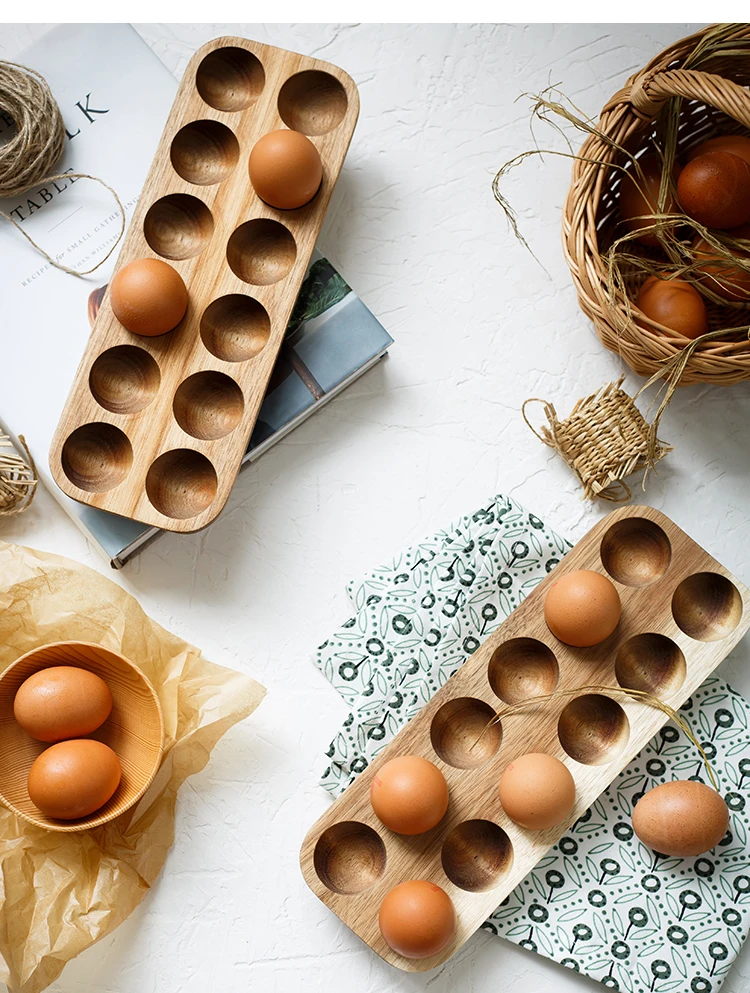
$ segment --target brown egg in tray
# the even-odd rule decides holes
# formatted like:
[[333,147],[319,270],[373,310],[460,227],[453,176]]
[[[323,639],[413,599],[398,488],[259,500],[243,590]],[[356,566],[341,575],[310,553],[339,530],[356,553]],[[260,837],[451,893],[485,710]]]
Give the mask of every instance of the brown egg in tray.
[[[324,62],[237,37],[221,37],[200,48],[187,66],[49,452],[53,478],[66,494],[83,503],[168,530],[193,532],[211,523],[226,502],[259,411],[292,310],[356,124],[360,102],[355,84],[343,70]],[[187,311],[171,330],[175,308],[163,307],[165,324],[145,329],[131,322],[115,296],[138,267],[143,259],[187,290]],[[291,154],[307,151],[320,166],[302,206],[281,195],[274,200],[275,162],[283,161],[286,137],[294,139]],[[272,166],[264,175],[256,163],[252,183],[250,155],[258,146]],[[152,319],[168,296],[155,285],[146,314]]]
[[[730,652],[750,626],[750,591],[662,513],[647,507],[627,507],[614,512],[596,524],[491,636],[483,643],[307,833],[299,857],[304,878],[314,893],[383,959],[405,971],[427,971],[450,958],[670,718],[667,713],[642,699],[628,696],[623,690],[647,692],[676,711]],[[429,761],[443,773],[449,790],[447,811],[432,829],[412,835],[391,831],[374,812],[370,791],[387,762],[406,755]],[[441,951],[423,958],[404,957],[387,944],[378,918],[385,898],[396,887],[409,880],[422,880],[441,888],[454,904],[456,933]],[[589,570],[612,581],[621,601],[620,621],[609,636],[592,647],[574,648],[555,637],[545,621],[545,602],[551,587],[578,570]],[[528,753],[544,753],[565,764],[575,783],[575,800],[567,818],[549,829],[530,830],[513,821],[501,803],[498,786],[503,771]],[[555,694],[490,723],[504,707]]]

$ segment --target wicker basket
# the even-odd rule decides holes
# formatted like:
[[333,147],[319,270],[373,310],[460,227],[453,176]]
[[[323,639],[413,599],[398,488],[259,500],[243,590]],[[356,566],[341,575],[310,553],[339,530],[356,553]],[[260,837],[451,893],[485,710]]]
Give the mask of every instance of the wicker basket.
[[[597,130],[635,155],[652,143],[657,115],[672,97],[682,97],[676,155],[719,133],[750,133],[750,24],[707,28],[665,49],[643,69],[632,76],[604,107]],[[652,376],[685,347],[685,340],[657,323],[645,328],[633,323],[623,296],[611,301],[602,255],[622,232],[617,204],[622,169],[608,167],[607,163],[625,164],[625,156],[596,133],[586,139],[574,163],[572,182],[565,204],[563,224],[564,249],[583,311],[590,317],[603,344],[619,354],[636,373]],[[721,340],[707,340],[695,346],[678,384],[705,383],[731,384],[750,378],[750,342],[746,333],[740,332]],[[749,308],[723,307],[706,300],[710,331],[750,323]],[[722,54],[701,54],[701,43],[718,29],[725,40]],[[640,269],[625,277],[631,301],[646,273]],[[700,70],[681,68],[690,55],[690,65],[698,65]],[[654,250],[638,247],[645,256]]]

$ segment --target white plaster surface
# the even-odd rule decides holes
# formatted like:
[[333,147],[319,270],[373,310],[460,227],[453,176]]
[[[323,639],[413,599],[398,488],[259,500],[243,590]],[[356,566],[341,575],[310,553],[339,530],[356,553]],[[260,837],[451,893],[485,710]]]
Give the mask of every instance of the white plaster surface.
[[[556,82],[584,110],[593,116],[630,73],[692,27],[688,25],[460,26],[149,24],[137,29],[178,78],[196,47],[219,34],[239,34],[330,60],[349,70],[361,88],[360,122],[321,236],[322,247],[396,339],[390,357],[241,475],[224,514],[202,535],[164,535],[120,574],[112,573],[46,492],[23,517],[3,523],[0,537],[68,555],[99,569],[134,593],[157,620],[203,648],[207,657],[256,675],[270,691],[257,713],[220,742],[206,771],[187,782],[179,798],[176,841],[155,888],[123,927],[66,968],[54,993],[132,993],[260,990],[264,993],[421,991],[475,993],[577,993],[597,986],[531,953],[480,932],[440,971],[408,976],[386,966],[306,890],[296,862],[300,839],[330,801],[317,784],[325,749],[346,712],[342,701],[309,661],[312,651],[348,611],[345,580],[499,491],[512,494],[572,539],[580,537],[607,508],[584,504],[571,473],[522,423],[519,406],[529,395],[550,398],[563,415],[577,399],[620,374],[620,361],[601,346],[578,307],[560,246],[560,212],[571,168],[565,159],[529,160],[512,173],[505,186],[525,235],[547,272],[514,240],[490,189],[495,169],[531,144],[528,102],[517,97]],[[661,435],[676,447],[642,499],[664,511],[746,582],[750,579],[748,466],[750,387],[683,389],[664,416]],[[2,55],[10,58],[45,29],[13,25],[2,29]],[[748,647],[740,648],[722,671],[749,695]],[[728,993],[750,989],[750,953],[743,954],[723,989]],[[535,130],[543,148],[551,139],[541,124]]]

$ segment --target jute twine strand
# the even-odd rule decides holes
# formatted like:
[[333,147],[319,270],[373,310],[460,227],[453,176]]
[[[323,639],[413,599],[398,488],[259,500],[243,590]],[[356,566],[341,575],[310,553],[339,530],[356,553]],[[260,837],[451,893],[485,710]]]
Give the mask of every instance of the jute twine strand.
[[31,238],[16,219],[0,209],[0,215],[12,224],[51,265],[68,274],[82,276],[92,273],[110,257],[119,243],[125,229],[125,210],[115,190],[99,178],[85,173],[50,173],[62,157],[66,140],[65,128],[61,112],[45,79],[35,70],[16,63],[0,60],[0,108],[12,118],[16,126],[16,132],[6,144],[0,146],[0,197],[7,198],[18,197],[42,183],[73,179],[89,179],[100,184],[111,193],[118,206],[121,220],[120,230],[115,241],[106,254],[89,270],[77,270],[66,266],[56,260]]
[[[647,472],[672,449],[658,440],[653,432],[653,425],[649,425],[636,406],[634,399],[621,389],[624,376],[617,381],[609,383],[593,394],[578,401],[567,419],[561,421],[558,417],[554,405],[540,398],[530,398],[523,404],[522,413],[528,426],[543,443],[558,452],[577,475],[583,486],[585,497],[592,500],[598,498],[612,502],[621,502],[631,499],[632,493],[624,478],[641,469]],[[538,430],[532,425],[526,413],[528,404],[541,403],[549,424]]]
[[700,741],[693,732],[687,720],[671,706],[659,698],[645,691],[617,686],[609,686],[597,684],[588,684],[568,690],[557,690],[551,694],[536,696],[506,707],[496,712],[495,716],[489,721],[471,748],[473,750],[490,728],[505,719],[531,707],[538,706],[561,698],[575,697],[583,693],[599,693],[611,696],[623,696],[659,710],[676,723],[699,752],[713,788],[720,793],[720,786],[714,769]]
[[0,449],[11,449],[11,453],[0,451],[0,516],[7,516],[22,512],[29,507],[34,497],[38,483],[33,459],[23,436],[18,437],[25,451],[29,464],[13,450],[12,444],[7,436],[0,434]]

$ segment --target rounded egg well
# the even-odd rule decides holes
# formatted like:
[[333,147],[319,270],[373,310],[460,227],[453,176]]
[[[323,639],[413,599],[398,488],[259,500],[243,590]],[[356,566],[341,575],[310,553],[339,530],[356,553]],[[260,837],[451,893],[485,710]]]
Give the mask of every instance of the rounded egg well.
[[345,117],[348,105],[347,93],[341,82],[331,74],[320,70],[306,70],[289,77],[279,91],[278,104],[279,115],[287,126],[308,136],[317,136],[325,134],[335,129]]
[[205,249],[213,236],[214,222],[210,209],[199,199],[189,194],[176,193],[165,196],[154,202],[147,211],[143,224],[144,236],[148,244],[155,253],[164,258],[179,261],[195,257]]
[[221,360],[231,362],[242,362],[253,358],[263,350],[270,337],[270,318],[264,307],[254,298],[241,294],[229,294],[213,301],[204,311],[200,324],[200,334],[204,345],[209,352]]
[[730,635],[740,622],[743,612],[742,598],[738,590],[728,578],[714,572],[700,572],[692,575],[683,580],[674,592],[672,600],[672,614],[679,628],[692,639],[704,642],[718,641]]
[[358,821],[346,821],[333,824],[322,833],[315,846],[313,857],[315,872],[322,883],[331,891],[345,895],[360,893],[373,885],[384,872],[386,863],[386,848],[380,836],[373,828]]
[[472,819],[458,824],[449,834],[442,845],[441,858],[443,869],[448,879],[461,889],[471,892],[481,892],[495,887],[511,867],[513,860],[513,846],[506,832],[494,822],[484,819]]
[[287,275],[295,263],[297,251],[294,238],[288,229],[280,222],[267,218],[256,218],[240,225],[230,236],[227,246],[227,261],[234,274],[244,282],[256,285],[270,285],[279,281]]
[[244,48],[228,46],[208,53],[201,62],[196,72],[196,88],[203,101],[216,110],[227,112],[238,112],[246,109],[256,101],[263,89],[265,82],[265,72],[259,59],[251,52]]
[[118,345],[101,352],[92,364],[89,376],[89,387],[94,398],[101,407],[113,413],[122,414],[136,413],[148,406],[157,394],[161,378],[158,364],[149,352],[135,345]]
[[459,697],[451,700],[442,705],[432,719],[430,730],[431,743],[437,755],[450,766],[463,769],[478,768],[490,760],[499,750],[502,739],[502,728],[500,723],[490,724],[496,713],[490,705],[479,699],[468,697]]
[[588,765],[604,765],[615,759],[626,746],[630,733],[629,721],[622,707],[613,699],[602,694],[592,693],[575,697],[564,707],[558,722],[558,737],[565,752],[576,761]]
[[184,520],[197,516],[208,508],[216,496],[218,481],[215,469],[207,457],[192,449],[174,449],[160,455],[151,465],[146,476],[146,493],[151,503],[157,511],[167,517]]
[[668,695],[678,690],[685,680],[686,672],[686,663],[684,655],[679,646],[669,638],[659,633],[650,632],[636,635],[622,644],[618,650],[615,662],[615,674],[618,682],[623,688],[650,693],[656,696]]
[[103,422],[93,422],[78,427],[66,438],[61,451],[61,463],[63,471],[70,482],[79,489],[89,492],[105,492],[117,486],[127,477],[133,463],[133,451],[130,441],[125,433],[114,425]]
[[663,577],[670,566],[672,551],[669,539],[661,527],[651,520],[641,517],[626,517],[612,524],[601,541],[600,554],[604,568],[617,583],[632,587],[642,587],[655,582]]
[[193,185],[216,185],[230,176],[239,161],[240,148],[237,138],[230,128],[220,122],[211,120],[199,120],[188,123],[178,131],[171,143],[170,156],[173,168],[180,177]]
[[558,683],[559,669],[555,655],[550,648],[540,641],[529,637],[518,637],[503,643],[494,651],[488,666],[488,680],[493,691],[503,702],[512,705],[537,696],[546,696],[553,693]]
[[215,440],[230,434],[242,420],[244,409],[244,398],[239,386],[230,376],[215,370],[206,370],[193,374],[183,381],[175,392],[173,403],[173,411],[176,421],[186,433],[200,440]]

